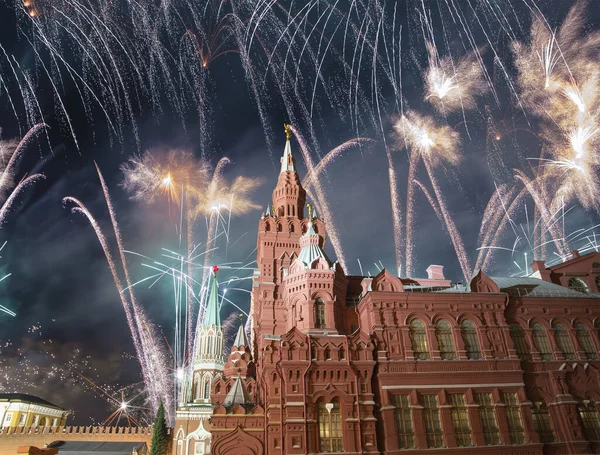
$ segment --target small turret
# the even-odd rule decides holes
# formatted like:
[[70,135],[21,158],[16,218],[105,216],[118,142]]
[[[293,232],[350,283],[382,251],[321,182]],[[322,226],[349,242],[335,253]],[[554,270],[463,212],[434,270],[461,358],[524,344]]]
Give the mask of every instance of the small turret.
[[250,396],[248,392],[245,387],[243,380],[240,377],[236,378],[232,388],[227,394],[223,402],[224,407],[228,407],[238,405],[250,404],[251,400]]
[[224,369],[224,373],[226,377],[232,377],[239,376],[243,378],[255,376],[255,366],[253,361],[249,344],[246,335],[243,323],[241,321],[239,328],[232,346],[231,351]]

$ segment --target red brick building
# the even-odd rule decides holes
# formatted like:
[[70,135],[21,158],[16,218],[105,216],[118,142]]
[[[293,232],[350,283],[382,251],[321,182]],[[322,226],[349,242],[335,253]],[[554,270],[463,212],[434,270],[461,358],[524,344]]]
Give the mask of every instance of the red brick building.
[[[572,260],[547,269],[539,260],[532,265],[534,272],[529,278],[495,278],[479,272],[466,287],[451,287],[440,266],[430,266],[427,279],[399,278],[384,270],[375,277],[346,276],[342,268],[323,252],[327,228],[310,207],[305,218],[306,193],[295,170],[288,136],[278,181],[273,194],[273,207],[261,217],[258,227],[257,267],[253,279],[251,309],[252,349],[241,327],[227,362],[209,364],[210,373],[196,369],[197,377],[212,377],[210,391],[195,392],[194,382],[179,408],[173,448],[175,455],[261,455],[333,453],[364,454],[399,453],[539,454],[600,453],[600,387],[599,362],[600,254],[574,255]],[[201,333],[219,333],[219,320]],[[206,417],[206,403],[212,403],[212,416]],[[218,352],[208,357],[218,360]]]

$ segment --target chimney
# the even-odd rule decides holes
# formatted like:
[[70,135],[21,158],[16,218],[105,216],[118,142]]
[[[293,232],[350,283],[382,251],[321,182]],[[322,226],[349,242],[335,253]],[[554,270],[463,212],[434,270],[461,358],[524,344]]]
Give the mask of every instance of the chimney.
[[443,266],[441,265],[430,265],[426,270],[428,274],[428,279],[437,280],[443,280],[445,279],[443,271]]
[[580,256],[580,254],[578,250],[573,250],[572,253],[572,258],[579,258]]
[[546,269],[545,262],[541,260],[536,260],[531,263],[531,265],[532,273],[538,273],[540,278],[541,279],[545,281],[551,282],[550,274],[550,270]]

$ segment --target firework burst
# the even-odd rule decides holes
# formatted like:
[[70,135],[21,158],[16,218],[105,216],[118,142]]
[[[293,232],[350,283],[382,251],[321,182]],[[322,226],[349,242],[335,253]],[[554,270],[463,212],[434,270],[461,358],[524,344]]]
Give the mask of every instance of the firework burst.
[[447,113],[461,110],[466,111],[476,108],[476,99],[487,91],[488,85],[484,77],[482,66],[478,60],[480,50],[472,52],[455,61],[449,57],[440,58],[436,48],[433,44],[428,42],[427,45],[429,66],[425,73],[425,100],[433,104],[440,113]]

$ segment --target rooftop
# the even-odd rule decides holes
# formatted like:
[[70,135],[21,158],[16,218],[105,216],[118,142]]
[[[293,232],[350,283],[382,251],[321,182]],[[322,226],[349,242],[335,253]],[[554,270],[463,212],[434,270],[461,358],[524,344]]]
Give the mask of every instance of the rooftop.
[[18,402],[36,404],[44,406],[52,407],[57,409],[66,410],[66,409],[60,407],[38,397],[32,395],[20,393],[0,393],[0,402]]
[[130,455],[135,452],[141,455],[147,453],[147,447],[145,442],[116,442],[94,441],[54,441],[47,446],[50,448],[58,448],[60,453],[71,453],[79,455],[90,455],[100,453],[104,455]]
[[[488,277],[495,282],[501,292],[514,297],[543,297],[566,298],[600,298],[600,295],[596,293],[582,293],[566,287],[537,278],[531,277]],[[435,291],[445,293],[467,293],[471,292],[469,286],[457,285],[446,289]]]

